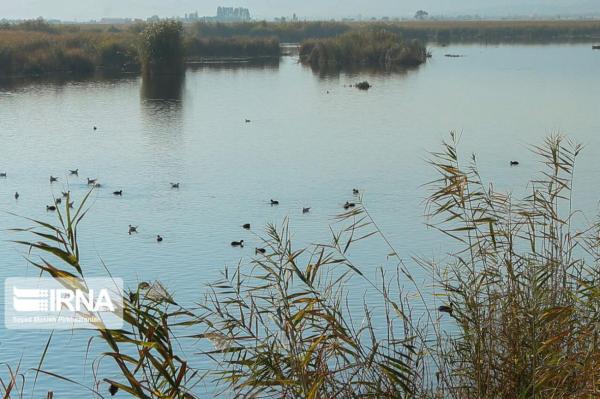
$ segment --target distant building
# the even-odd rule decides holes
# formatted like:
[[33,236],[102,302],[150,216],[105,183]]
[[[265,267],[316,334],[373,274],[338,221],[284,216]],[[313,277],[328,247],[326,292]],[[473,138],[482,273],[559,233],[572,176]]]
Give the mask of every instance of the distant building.
[[187,13],[183,18],[181,17],[177,19],[187,23],[199,22],[242,22],[251,21],[251,15],[249,9],[240,7],[235,8],[233,7],[217,7],[217,16],[199,16],[198,12]]
[[250,13],[249,9],[240,7],[235,8],[233,7],[218,7],[217,12],[216,21],[221,22],[239,22],[250,21],[251,19]]

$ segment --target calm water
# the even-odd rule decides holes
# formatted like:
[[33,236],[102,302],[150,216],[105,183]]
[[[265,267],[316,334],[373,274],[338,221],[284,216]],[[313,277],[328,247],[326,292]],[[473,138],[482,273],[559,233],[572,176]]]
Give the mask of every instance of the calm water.
[[[69,188],[76,198],[86,194],[85,177],[97,177],[104,186],[94,196],[92,210],[82,227],[80,241],[87,275],[104,276],[101,260],[132,287],[140,281],[161,280],[185,306],[199,301],[207,283],[216,280],[224,266],[251,259],[259,239],[239,226],[250,222],[257,233],[269,222],[280,224],[288,216],[296,246],[329,239],[329,226],[355,186],[363,190],[368,208],[403,258],[444,256],[442,237],[424,227],[423,200],[428,192],[421,186],[435,177],[425,161],[452,129],[462,133],[462,152],[477,152],[482,174],[501,188],[518,193],[529,178],[542,167],[531,155],[527,145],[538,143],[549,133],[562,132],[587,145],[578,165],[576,205],[593,216],[600,198],[600,163],[596,160],[600,147],[600,55],[587,45],[544,46],[456,46],[433,50],[434,57],[420,69],[401,74],[318,76],[291,57],[283,58],[278,66],[238,68],[214,67],[189,70],[183,81],[146,86],[135,76],[98,81],[17,83],[0,86],[0,171],[6,171],[9,178],[0,180],[0,210],[49,221],[54,220],[44,207]],[[84,366],[87,332],[57,333],[44,368],[88,384],[93,380],[88,366]],[[0,328],[0,361],[15,365],[23,355],[23,368],[36,367],[49,333],[7,331]],[[14,234],[2,231],[0,280],[10,276],[34,276],[36,272],[23,261],[24,249],[7,242]],[[374,241],[355,250],[352,258],[368,273],[386,265],[386,248]],[[43,376],[36,384],[39,392],[54,388],[58,397],[81,397],[77,389]],[[0,228],[29,227],[27,222],[1,212]],[[344,86],[367,78],[374,87],[366,93]],[[357,279],[352,287],[354,305],[361,305],[364,288]],[[230,248],[230,241],[240,239],[248,243],[243,250]],[[128,236],[127,224],[139,225],[140,235]],[[80,178],[67,177],[67,169],[80,169]],[[519,169],[507,166],[511,158],[522,161]],[[443,58],[446,52],[465,54],[464,58]],[[113,198],[111,192],[123,188],[124,198]],[[269,198],[279,199],[281,207],[268,206]],[[180,190],[171,190],[168,182],[181,182]],[[49,185],[50,174],[61,177],[58,183]],[[301,215],[302,206],[311,206],[311,214]],[[154,238],[157,233],[166,238],[159,246]],[[93,353],[106,349],[99,340]],[[17,202],[12,198],[16,190],[22,195]]]

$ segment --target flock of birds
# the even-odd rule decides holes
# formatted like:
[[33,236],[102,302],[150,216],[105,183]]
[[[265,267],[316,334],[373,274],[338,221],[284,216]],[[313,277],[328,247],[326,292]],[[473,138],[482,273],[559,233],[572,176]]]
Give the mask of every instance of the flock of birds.
[[[67,201],[70,196],[70,190],[65,192],[61,192],[62,196],[54,199],[54,203],[51,205],[46,205],[46,212],[53,212],[57,211],[57,206],[62,204],[64,198]],[[96,188],[100,188],[102,187],[97,178],[90,178],[86,178],[87,185]],[[138,232],[138,226],[129,225],[128,233],[130,235]],[[72,170],[68,170],[68,174],[71,176],[79,176],[79,169]],[[50,175],[49,180],[51,184],[59,181],[59,177]],[[180,183],[170,183],[171,189],[180,189]],[[111,193],[115,196],[123,196],[123,190],[121,189]],[[8,176],[7,172],[0,172],[0,178],[6,179]],[[156,237],[156,241],[160,243],[164,240],[162,236],[158,234]],[[67,205],[71,209],[73,209],[74,201],[69,201]],[[18,190],[14,195],[15,200],[19,200],[20,196]],[[94,131],[98,128],[94,126]]]
[[[355,207],[357,203],[347,201],[343,206],[344,210],[348,210]],[[243,248],[244,246],[244,240],[237,241],[232,241],[231,244],[232,247],[236,247]],[[267,249],[257,247],[255,250],[255,254],[265,254]],[[281,203],[277,200],[271,199],[269,204],[272,206],[277,206]],[[309,213],[311,209],[310,207],[302,207],[302,213],[305,214]],[[251,224],[247,223],[243,225],[242,224],[242,228],[246,230],[251,230]],[[352,191],[355,196],[359,195],[360,191],[355,188]]]
[[[70,197],[70,191],[61,192],[62,196],[61,198],[55,198],[53,205],[46,205],[46,212],[53,212],[57,211],[57,206],[61,204],[64,198],[67,202]],[[92,178],[86,177],[87,185],[96,188],[102,187],[97,178]],[[128,234],[130,235],[138,233],[139,226],[130,225],[128,227]],[[244,240],[237,241],[232,241],[230,246],[244,248]],[[346,210],[356,207],[356,203],[348,201],[342,206]],[[79,176],[79,169],[76,169],[67,171],[70,176]],[[262,248],[255,248],[255,254],[266,254],[266,249]],[[51,184],[59,181],[59,177],[50,175],[49,180]],[[171,189],[180,189],[180,182],[175,183],[171,182],[170,185]],[[123,189],[112,192],[112,195],[122,197],[123,195]],[[270,206],[276,206],[280,205],[279,200],[270,199]],[[158,243],[163,242],[164,238],[158,233],[155,238]],[[302,207],[302,213],[305,214],[309,213],[311,209],[310,207]],[[242,225],[243,229],[248,230],[252,229],[250,223]],[[357,196],[361,192],[355,188],[352,191],[353,195]],[[7,178],[7,172],[0,172],[0,178]],[[74,205],[74,201],[69,201],[67,206],[72,209]],[[17,191],[14,195],[15,200],[19,199],[20,195]],[[96,125],[92,129],[97,130]],[[251,121],[247,120],[245,121],[248,123]]]

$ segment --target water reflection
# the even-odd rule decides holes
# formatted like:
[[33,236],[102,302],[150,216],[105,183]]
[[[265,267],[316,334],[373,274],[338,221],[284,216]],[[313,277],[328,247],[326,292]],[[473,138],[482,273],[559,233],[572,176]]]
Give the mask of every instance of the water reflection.
[[154,76],[151,78],[146,78],[142,79],[141,90],[141,98],[144,100],[156,101],[157,100],[181,101],[185,82],[185,74],[179,74],[175,75],[168,75]]
[[168,75],[154,76],[151,78],[142,78],[140,97],[141,95],[142,121],[144,126],[143,135],[149,138],[148,142],[158,155],[162,155],[165,150],[169,151],[178,145],[178,139],[181,135],[183,131],[183,103],[185,83],[185,75]]
[[68,86],[93,85],[93,86],[110,85],[117,85],[137,79],[137,74],[117,73],[111,73],[103,71],[99,71],[92,75],[60,74],[41,76],[13,77],[0,78],[0,92],[15,92],[26,91],[32,88],[38,89],[41,88],[50,88],[59,91]]
[[188,68],[193,71],[210,70],[217,70],[232,71],[244,69],[261,70],[269,70],[274,71],[280,68],[280,57],[263,57],[261,58],[250,58],[233,60],[230,58],[216,58],[206,59],[190,63],[188,63]]
[[336,79],[343,75],[350,77],[362,76],[381,77],[389,76],[390,77],[401,77],[417,71],[421,66],[397,66],[388,68],[368,66],[351,66],[342,68],[314,68],[309,65],[302,64],[304,68],[308,68],[312,70],[313,73],[321,79],[328,80],[333,78]]

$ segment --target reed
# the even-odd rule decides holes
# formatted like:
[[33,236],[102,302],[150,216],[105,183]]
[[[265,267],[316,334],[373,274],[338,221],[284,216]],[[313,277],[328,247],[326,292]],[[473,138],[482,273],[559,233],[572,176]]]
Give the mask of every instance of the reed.
[[458,398],[516,398],[535,397],[554,398],[595,397],[600,394],[600,312],[599,223],[588,224],[573,208],[573,179],[576,159],[583,147],[558,136],[549,137],[543,145],[533,149],[545,168],[540,177],[531,181],[529,195],[522,199],[516,199],[484,183],[477,170],[475,157],[464,162],[458,154],[456,135],[452,135],[451,141],[445,144],[442,152],[435,154],[432,163],[440,178],[431,184],[432,192],[429,201],[430,225],[454,240],[459,248],[451,253],[451,261],[444,265],[428,262],[421,262],[435,278],[439,292],[445,299],[440,309],[445,318],[457,329],[453,332],[438,330],[435,354],[442,366],[437,371],[440,383],[437,390],[441,397]]
[[398,34],[407,39],[416,39],[426,42],[437,42],[450,43],[454,42],[497,43],[542,43],[565,42],[588,42],[600,39],[600,20],[538,20],[526,21],[500,20],[496,21],[490,20],[477,21],[429,20],[425,21],[409,20],[389,21],[349,22],[321,21],[309,21],[276,23],[261,21],[229,24],[221,23],[196,23],[188,29],[203,38],[244,36],[257,37],[276,37],[283,42],[301,42],[305,40],[335,37],[348,32],[367,28],[384,29]]
[[369,29],[346,33],[335,38],[312,40],[303,42],[300,51],[300,58],[302,62],[318,70],[336,69],[361,66],[373,66],[388,69],[399,67],[409,67],[419,65],[427,61],[427,52],[425,46],[416,40],[405,41],[397,34],[384,30],[376,30]]
[[100,33],[57,33],[37,31],[0,30],[0,76],[35,76],[52,73],[90,74],[98,68],[121,71],[137,66],[137,51],[135,47],[135,39],[132,34]]
[[274,38],[258,38],[242,37],[220,38],[203,38],[195,36],[187,36],[184,41],[186,55],[188,59],[194,59],[208,57],[279,57],[280,53],[280,44],[278,39]]

